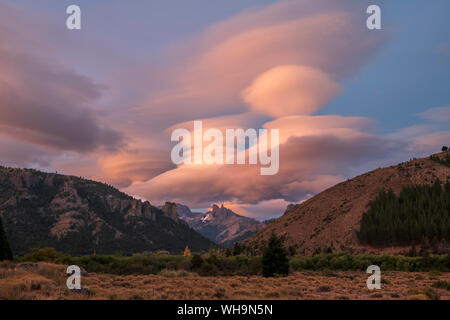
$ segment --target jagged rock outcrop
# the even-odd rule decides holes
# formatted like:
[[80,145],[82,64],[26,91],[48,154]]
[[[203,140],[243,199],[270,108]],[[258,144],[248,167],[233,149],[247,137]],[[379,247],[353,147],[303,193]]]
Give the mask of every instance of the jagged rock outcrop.
[[161,208],[162,212],[169,218],[176,222],[177,223],[181,223],[187,225],[188,225],[185,221],[180,218],[180,215],[184,215],[186,208],[190,211],[188,207],[183,205],[178,204],[173,202],[166,202]]
[[180,218],[186,221],[192,228],[211,240],[225,247],[232,246],[234,243],[242,241],[246,239],[267,226],[271,222],[260,222],[256,220],[236,214],[232,210],[228,209],[222,205],[220,207],[215,204],[212,206],[212,210],[205,213],[199,213],[193,212],[186,206],[177,204]]

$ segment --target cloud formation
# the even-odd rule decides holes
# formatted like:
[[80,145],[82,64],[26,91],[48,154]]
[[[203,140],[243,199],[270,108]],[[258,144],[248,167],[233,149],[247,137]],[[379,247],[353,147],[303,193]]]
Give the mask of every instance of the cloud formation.
[[158,82],[146,102],[134,110],[135,116],[144,119],[151,118],[155,123],[154,131],[166,129],[166,134],[177,127],[192,130],[193,120],[203,120],[204,129],[217,128],[223,131],[227,128],[266,128],[280,129],[280,172],[274,176],[260,176],[258,166],[202,165],[182,165],[162,173],[144,182],[135,183],[125,191],[156,202],[168,200],[178,201],[196,207],[207,207],[213,202],[227,201],[231,205],[246,207],[246,212],[251,212],[250,206],[273,201],[279,205],[299,201],[340,181],[352,171],[344,168],[355,168],[373,161],[398,145],[390,139],[367,133],[372,124],[370,119],[360,117],[312,116],[340,93],[340,81],[356,72],[374,55],[385,39],[383,34],[370,32],[360,26],[360,12],[365,12],[364,3],[326,1],[319,2],[284,1],[262,8],[247,11],[212,26],[201,35],[171,49],[172,60],[164,66],[164,73],[158,73]]
[[[275,123],[267,123],[264,127],[270,128],[274,126],[289,134],[280,136],[280,172],[273,176],[260,176],[258,166],[246,165],[181,165],[144,183],[134,185],[126,191],[153,201],[159,202],[170,199],[187,202],[196,207],[207,207],[210,202],[228,201],[238,203],[249,203],[256,204],[261,201],[277,199],[293,202],[299,201],[311,194],[316,193],[343,180],[347,174],[352,174],[357,167],[383,158],[385,154],[401,149],[401,145],[394,140],[360,131],[357,129],[370,122],[369,118],[350,118],[335,116],[299,116],[276,120]],[[293,134],[289,133],[296,124],[299,130]]]
[[[159,136],[164,142],[169,139],[171,130],[178,128],[191,129],[193,121],[202,119],[205,127],[223,128],[259,128],[269,120],[290,115],[309,115],[319,110],[339,93],[339,81],[353,74],[371,58],[384,41],[384,36],[360,27],[360,12],[364,12],[364,4],[351,1],[326,1],[319,2],[295,1],[282,1],[268,6],[245,11],[222,22],[213,25],[199,35],[169,49],[161,66],[151,68],[155,81],[150,80],[148,97],[139,107],[132,109],[133,129],[140,128],[153,138]],[[147,185],[158,185],[163,179],[174,179],[172,170],[150,180]],[[197,184],[201,177],[194,173],[192,184]],[[167,183],[156,192],[162,196]],[[151,192],[143,187],[139,189],[148,196]],[[236,192],[232,195],[237,198],[244,195]],[[169,156],[170,150],[160,150]],[[184,201],[190,201],[190,196],[186,196]],[[115,172],[127,172],[126,168]],[[247,169],[251,177],[253,169]],[[173,191],[177,187],[166,186]],[[140,183],[142,177],[136,178]],[[148,126],[148,120],[153,124]]]
[[[379,165],[388,159],[403,159],[413,151],[427,153],[449,140],[450,134],[445,126],[449,117],[449,107],[432,109],[419,115],[423,124],[387,134],[374,133],[377,124],[365,117],[316,114],[343,91],[342,82],[355,74],[373,58],[385,42],[387,32],[370,32],[361,17],[370,1],[334,0],[311,1],[293,0],[251,9],[212,25],[201,33],[172,46],[163,53],[163,61],[155,62],[153,56],[149,64],[123,70],[125,64],[110,63],[115,78],[105,82],[116,89],[111,92],[91,78],[84,75],[61,64],[37,40],[44,38],[27,33],[18,25],[15,13],[0,4],[0,148],[8,154],[1,157],[4,163],[20,166],[50,168],[111,183],[136,196],[145,198],[158,204],[167,200],[180,202],[198,208],[204,208],[215,202],[223,202],[240,213],[260,218],[282,213],[288,203],[301,201],[353,175]],[[280,170],[276,176],[260,176],[260,167],[253,165],[186,165],[174,166],[170,160],[170,133],[177,128],[192,130],[193,120],[202,120],[204,129],[263,128],[280,130]],[[114,102],[114,108],[101,110],[98,101]],[[148,95],[141,100],[142,91]],[[249,153],[258,146],[251,145]]]
[[292,115],[311,114],[316,112],[335,97],[339,91],[339,85],[335,82],[327,75],[319,70],[309,67],[293,65],[286,65],[273,68],[263,73],[255,79],[251,85],[242,92],[244,101],[248,103],[254,111],[277,118]]
[[[135,110],[138,116],[154,119],[158,129],[169,122],[173,124],[194,119],[216,117],[249,111],[251,107],[246,104],[240,94],[248,87],[250,91],[247,96],[251,106],[261,106],[257,95],[269,94],[251,87],[253,80],[265,75],[259,82],[260,83],[269,76],[279,76],[283,73],[293,78],[295,85],[285,82],[273,87],[271,98],[277,92],[288,91],[297,101],[303,101],[303,107],[309,100],[314,105],[308,109],[315,111],[336,94],[336,82],[356,73],[376,52],[384,40],[384,34],[371,32],[365,28],[361,28],[360,12],[365,12],[364,3],[350,1],[325,1],[282,1],[263,8],[249,10],[212,26],[200,35],[192,38],[180,45],[172,47],[166,55],[166,63],[154,70],[155,83],[150,84],[155,90],[150,90],[148,99]],[[309,81],[318,86],[322,84],[326,85],[324,93],[319,92],[315,85],[313,91],[302,98],[294,94],[293,89],[312,88],[307,86]],[[273,69],[281,66],[297,66],[288,70]],[[286,110],[282,115],[292,114]],[[266,113],[270,110],[264,105]]]
[[58,62],[47,56],[41,56],[36,49],[42,49],[44,44],[40,45],[29,37],[25,36],[26,31],[6,17],[12,11],[2,5],[0,14],[0,33],[2,40],[0,44],[0,133],[13,139],[39,146],[66,151],[91,152],[100,148],[115,150],[123,144],[123,138],[122,134],[102,124],[100,118],[96,113],[93,106],[95,102],[101,95],[102,86],[95,84],[92,80],[58,64]]
[[450,121],[450,106],[446,106],[446,107],[433,108],[421,113],[418,114],[421,118],[435,122],[446,122]]
[[135,150],[127,150],[100,158],[98,162],[100,168],[108,181],[119,187],[127,187],[133,184],[145,182],[165,172],[175,168],[175,165],[171,162],[170,158],[165,150],[148,150],[143,147]]
[[419,156],[425,156],[440,150],[442,145],[450,145],[450,131],[448,128],[448,122],[450,119],[450,107],[439,107],[435,108],[431,108],[416,115],[423,121],[420,125],[416,125],[400,129],[388,135],[395,139],[402,141],[407,147],[407,149]]

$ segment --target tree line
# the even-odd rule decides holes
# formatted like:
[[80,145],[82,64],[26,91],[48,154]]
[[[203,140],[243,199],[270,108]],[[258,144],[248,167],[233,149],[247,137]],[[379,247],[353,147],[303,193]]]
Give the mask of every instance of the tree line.
[[432,185],[422,185],[405,187],[397,197],[392,190],[386,191],[384,190],[379,193],[375,200],[371,202],[369,210],[363,214],[360,227],[359,238],[362,243],[379,246],[402,245],[414,245],[422,243],[424,241],[450,241],[450,184],[448,181],[443,187],[438,178]]

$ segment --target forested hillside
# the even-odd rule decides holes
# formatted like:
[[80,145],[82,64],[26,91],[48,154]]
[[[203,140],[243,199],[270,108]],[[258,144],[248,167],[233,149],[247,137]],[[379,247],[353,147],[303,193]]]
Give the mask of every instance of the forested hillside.
[[450,184],[448,181],[443,187],[439,179],[432,185],[426,185],[405,187],[397,197],[392,190],[386,191],[381,191],[375,200],[370,204],[370,208],[362,217],[361,226],[359,237],[362,243],[385,246],[392,245],[407,245],[418,244],[425,240],[432,242],[444,240],[450,241]]
[[35,247],[52,247],[65,253],[76,254],[107,253],[122,252],[126,254],[139,252],[163,250],[178,253],[182,252],[187,245],[194,251],[207,250],[212,242],[202,236],[176,217],[168,216],[147,201],[137,200],[109,185],[81,178],[27,169],[17,169],[0,167],[0,216],[3,220],[4,227],[12,249],[15,254],[23,254]]
[[450,151],[444,151],[424,158],[414,159],[384,168],[374,170],[342,182],[287,210],[284,215],[248,240],[243,243],[256,252],[260,251],[272,232],[285,237],[287,246],[295,249],[297,253],[313,255],[319,252],[340,251],[350,250],[355,253],[399,253],[408,251],[413,244],[424,242],[444,250],[449,249],[449,187],[447,182],[450,181]]

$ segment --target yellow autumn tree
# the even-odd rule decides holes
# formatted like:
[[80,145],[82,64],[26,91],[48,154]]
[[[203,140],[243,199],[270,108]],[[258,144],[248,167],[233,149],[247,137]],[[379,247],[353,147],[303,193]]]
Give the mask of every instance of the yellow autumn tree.
[[191,255],[191,253],[187,245],[184,252],[184,256],[186,257],[190,257]]

